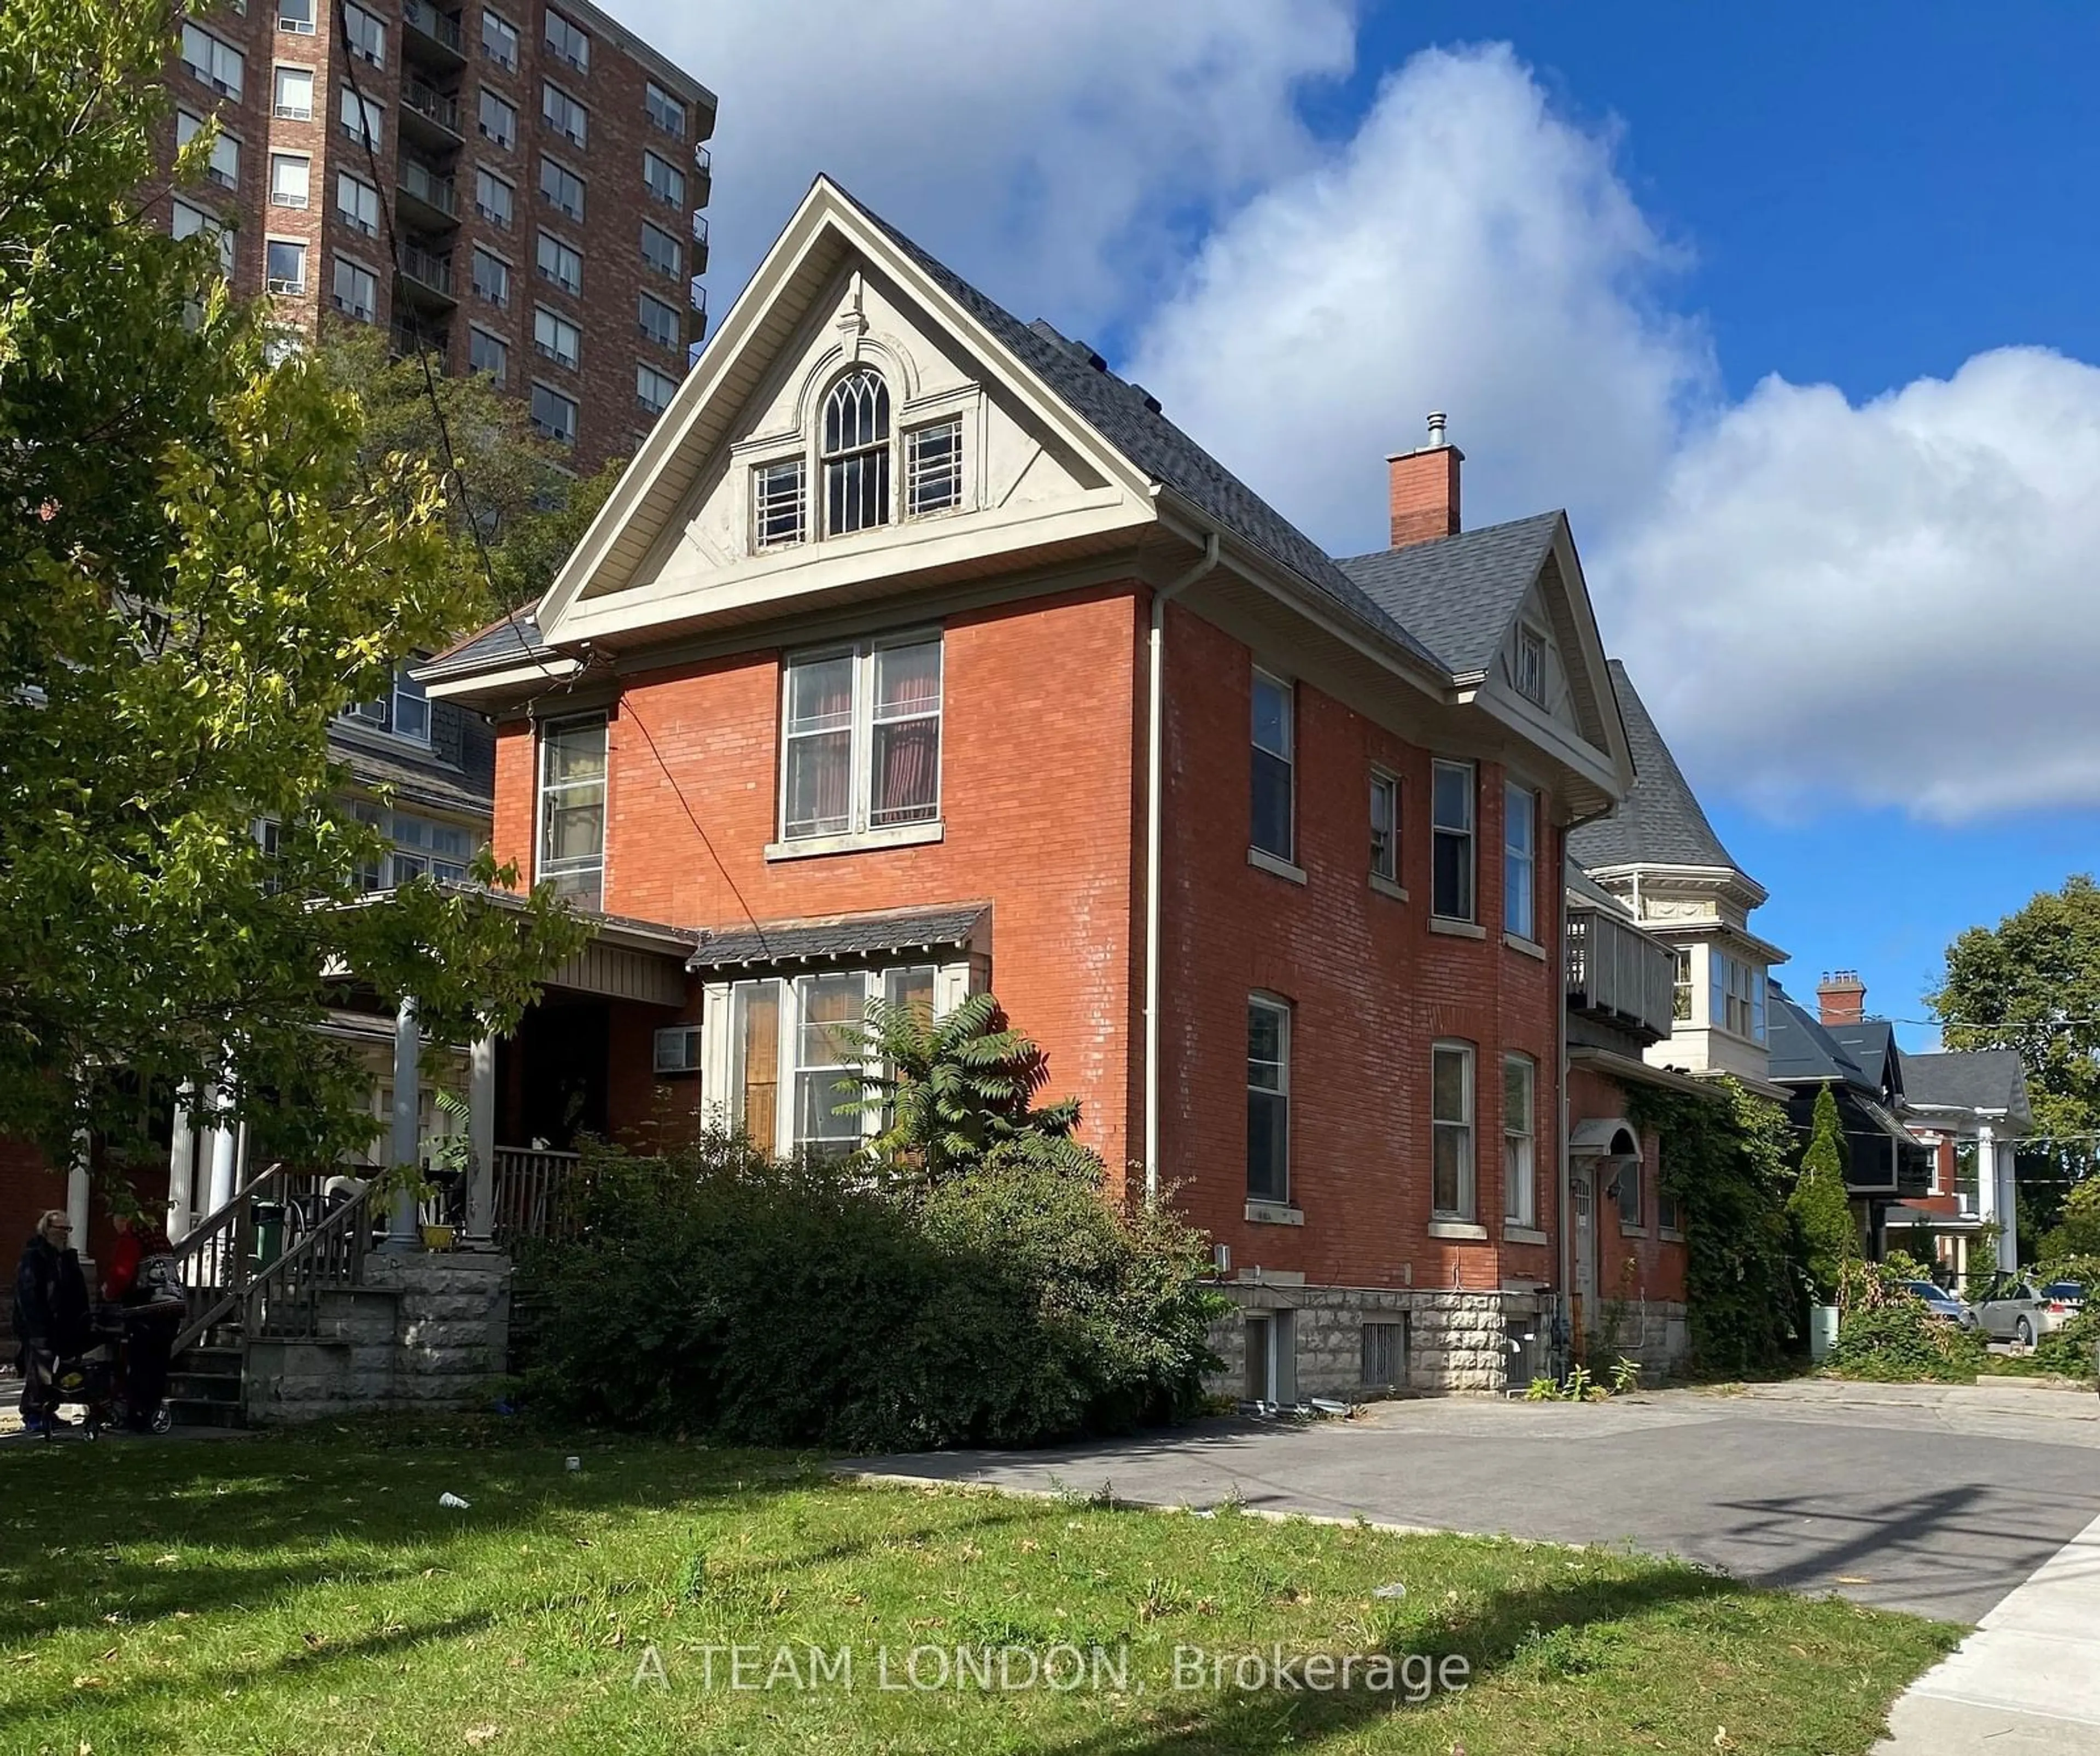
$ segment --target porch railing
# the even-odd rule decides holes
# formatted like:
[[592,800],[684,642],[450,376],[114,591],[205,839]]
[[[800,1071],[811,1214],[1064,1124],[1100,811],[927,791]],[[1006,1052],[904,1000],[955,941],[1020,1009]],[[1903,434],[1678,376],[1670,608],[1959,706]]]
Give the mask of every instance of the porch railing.
[[[314,1334],[319,1292],[324,1288],[358,1283],[371,1229],[368,1195],[363,1190],[329,1214],[320,1215],[320,1186],[330,1172],[292,1170],[275,1163],[241,1185],[230,1199],[192,1228],[174,1250],[188,1308],[172,1350],[179,1354],[240,1309],[245,1332],[280,1336]],[[258,1259],[264,1221],[258,1218],[258,1206],[278,1207],[285,1229],[277,1234],[289,1244],[267,1264]]]
[[493,1154],[492,1233],[497,1248],[506,1248],[521,1238],[544,1238],[569,1235],[574,1222],[564,1197],[579,1162],[579,1154],[542,1149],[497,1146]]

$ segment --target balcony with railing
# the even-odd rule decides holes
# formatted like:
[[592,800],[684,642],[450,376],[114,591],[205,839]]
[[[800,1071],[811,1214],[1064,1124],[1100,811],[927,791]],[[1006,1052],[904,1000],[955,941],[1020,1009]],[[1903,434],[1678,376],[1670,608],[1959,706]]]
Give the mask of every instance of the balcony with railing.
[[708,205],[711,197],[712,161],[708,147],[704,143],[696,143],[694,148],[695,170],[690,192],[691,200],[697,208]]
[[1566,923],[1566,995],[1570,1009],[1625,1030],[1646,1042],[1661,1041],[1672,1033],[1675,958],[1669,946],[1621,916],[1599,908],[1573,906]]
[[689,346],[698,345],[705,339],[708,320],[706,288],[697,280],[689,281],[689,311],[687,318],[686,341]]
[[402,130],[404,136],[439,151],[454,150],[463,144],[457,99],[409,73],[402,82]]
[[464,67],[463,33],[459,14],[441,12],[427,0],[404,0],[402,15],[404,26],[402,38],[405,56],[423,64],[449,71]]
[[458,197],[453,180],[404,154],[397,163],[397,186],[401,197],[400,218],[408,223],[426,227],[448,227],[458,223]]
[[692,271],[696,275],[704,273],[708,268],[709,256],[709,225],[708,215],[696,210],[692,215]]
[[448,311],[454,302],[450,258],[431,251],[412,240],[404,244],[400,254],[401,291],[410,302],[426,310]]
[[440,368],[446,364],[449,338],[443,328],[434,325],[425,325],[397,315],[390,328],[391,351],[395,358],[410,358],[426,355]]

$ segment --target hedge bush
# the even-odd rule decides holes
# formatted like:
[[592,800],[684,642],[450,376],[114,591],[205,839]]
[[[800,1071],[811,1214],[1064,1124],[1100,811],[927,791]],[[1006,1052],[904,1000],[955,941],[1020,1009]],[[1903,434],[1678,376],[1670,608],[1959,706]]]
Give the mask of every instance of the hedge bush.
[[1186,1414],[1198,1406],[1203,1373],[1218,1369],[1206,1332],[1221,1302],[1205,1283],[1211,1265],[1202,1237],[1165,1212],[1114,1204],[1093,1176],[1026,1165],[977,1171],[915,1192],[870,1177],[864,1164],[774,1163],[725,1135],[660,1158],[593,1154],[576,1178],[574,1240],[540,1247],[524,1271],[545,1308],[527,1391],[536,1405],[568,1418],[746,1443],[870,1452],[964,1444],[1026,1444]]
[[1888,1382],[1972,1383],[1986,1367],[1989,1354],[1982,1333],[1935,1316],[1928,1306],[1908,1291],[1905,1282],[1922,1277],[1921,1265],[1900,1251],[1882,1264],[1854,1261],[1843,1269],[1840,1295],[1842,1312],[1838,1334],[1827,1363],[1832,1370],[1846,1377]]
[[2096,1370],[2096,1343],[2100,1343],[2100,1313],[2089,1305],[2064,1326],[2039,1338],[2030,1358],[2045,1370],[2065,1377],[2085,1379],[2093,1379]]

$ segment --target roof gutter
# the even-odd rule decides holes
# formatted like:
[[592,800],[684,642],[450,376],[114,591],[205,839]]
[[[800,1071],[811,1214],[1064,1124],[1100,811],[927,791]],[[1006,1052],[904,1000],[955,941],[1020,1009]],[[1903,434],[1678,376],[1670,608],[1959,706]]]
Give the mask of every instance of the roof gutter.
[[1217,568],[1220,557],[1220,537],[1214,530],[1204,536],[1202,556],[1193,567],[1153,593],[1149,615],[1147,725],[1144,1171],[1146,1202],[1156,1202],[1159,1185],[1159,1034],[1161,999],[1161,957],[1164,632],[1166,609],[1171,600]]

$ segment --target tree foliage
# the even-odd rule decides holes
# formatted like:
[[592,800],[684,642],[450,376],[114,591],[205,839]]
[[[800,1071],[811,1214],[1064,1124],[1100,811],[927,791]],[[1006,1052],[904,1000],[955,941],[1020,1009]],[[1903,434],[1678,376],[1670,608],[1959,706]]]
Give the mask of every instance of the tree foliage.
[[2043,1265],[2052,1264],[2073,1258],[2100,1258],[2100,1176],[2093,1176],[2075,1185],[2065,1199],[2058,1224],[2039,1238],[2036,1260]]
[[[359,899],[357,871],[375,850],[371,835],[333,802],[344,779],[328,757],[328,726],[343,706],[382,693],[399,660],[446,639],[482,607],[454,560],[443,484],[428,463],[391,450],[373,456],[360,402],[223,289],[208,239],[174,240],[147,223],[171,15],[128,0],[11,0],[0,9],[0,1129],[61,1150],[84,1128],[122,1150],[179,1082],[221,1079],[236,1107],[319,1149],[368,1132],[346,1064],[310,1030],[349,970],[386,997],[415,992],[433,1034],[453,1039],[507,1026],[530,997],[537,973],[576,942],[574,926],[549,902],[503,910],[425,885],[376,902]],[[209,141],[192,142],[176,179],[196,176]],[[253,831],[267,819],[283,832],[267,853]]]
[[2027,1076],[2028,1096],[2040,1140],[2027,1149],[2048,1151],[2071,1180],[2100,1170],[2100,889],[2089,875],[2076,875],[2056,892],[2041,892],[1993,928],[1972,927],[1959,935],[1946,951],[1944,980],[1930,998],[1948,1049],[2010,1048],[2019,1053]]
[[1814,1105],[1811,1141],[1803,1154],[1799,1174],[1787,1204],[1799,1242],[1801,1260],[1818,1303],[1829,1304],[1838,1298],[1846,1264],[1860,1256],[1858,1227],[1852,1213],[1846,1185],[1846,1151],[1839,1112],[1830,1087],[1820,1089]]

